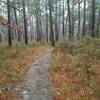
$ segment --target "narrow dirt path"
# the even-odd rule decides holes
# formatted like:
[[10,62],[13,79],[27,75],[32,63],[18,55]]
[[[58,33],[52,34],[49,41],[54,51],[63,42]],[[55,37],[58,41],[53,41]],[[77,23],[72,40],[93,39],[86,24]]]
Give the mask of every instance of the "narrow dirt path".
[[52,96],[53,90],[52,86],[51,81],[48,70],[50,62],[51,55],[52,49],[50,50],[42,57],[34,63],[31,65],[31,67],[28,72],[25,79],[24,83],[23,87],[24,85],[24,89],[22,89],[22,94],[20,95],[22,95],[24,100],[52,100]]

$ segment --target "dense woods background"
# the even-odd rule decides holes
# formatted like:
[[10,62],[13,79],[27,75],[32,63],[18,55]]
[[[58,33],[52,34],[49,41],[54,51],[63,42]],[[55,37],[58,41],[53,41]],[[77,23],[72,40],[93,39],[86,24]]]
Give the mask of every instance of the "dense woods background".
[[65,38],[69,38],[71,40],[75,39],[79,40],[79,39],[84,37],[85,36],[90,36],[94,38],[100,36],[100,1],[98,0],[0,0],[0,41],[2,42],[6,42],[8,41],[9,46],[12,46],[12,41],[15,40],[20,42],[24,40],[26,45],[29,42],[38,42],[47,43],[51,41],[53,46],[54,46],[56,41],[63,37]]

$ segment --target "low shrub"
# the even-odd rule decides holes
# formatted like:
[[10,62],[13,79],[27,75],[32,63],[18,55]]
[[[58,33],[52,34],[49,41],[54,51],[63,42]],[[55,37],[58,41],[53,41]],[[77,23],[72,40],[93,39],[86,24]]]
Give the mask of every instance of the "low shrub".
[[65,52],[73,54],[75,53],[75,49],[77,48],[77,44],[73,43],[75,42],[69,41],[66,39],[63,40],[63,39],[59,42],[58,47],[59,49]]
[[79,54],[79,53],[83,55],[84,54],[86,54],[92,57],[95,57],[100,58],[100,39],[98,38],[99,39],[96,38],[94,39],[90,37],[85,37],[82,41],[82,39],[78,41],[68,41],[67,39],[63,39],[59,42],[58,47],[58,49],[59,47],[61,51],[62,50],[64,52],[69,53],[73,55],[75,55]]
[[3,67],[7,67],[8,63],[8,61],[6,60],[0,59],[0,67],[2,68]]

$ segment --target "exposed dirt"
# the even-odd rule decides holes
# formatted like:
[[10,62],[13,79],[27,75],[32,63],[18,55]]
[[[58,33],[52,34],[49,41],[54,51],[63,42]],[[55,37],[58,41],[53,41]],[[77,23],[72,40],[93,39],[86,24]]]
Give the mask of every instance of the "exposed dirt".
[[22,99],[27,100],[52,100],[53,88],[51,82],[51,78],[50,78],[48,70],[49,68],[50,61],[52,49],[49,50],[49,51],[34,63],[33,63],[26,76],[24,83],[24,88],[22,92],[23,97],[25,97]]

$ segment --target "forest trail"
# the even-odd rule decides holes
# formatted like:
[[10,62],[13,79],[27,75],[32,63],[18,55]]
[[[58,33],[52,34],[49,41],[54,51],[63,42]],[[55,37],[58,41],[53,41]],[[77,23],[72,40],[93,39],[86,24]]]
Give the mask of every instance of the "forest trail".
[[24,88],[25,88],[22,92],[23,100],[52,100],[52,95],[53,91],[52,84],[50,80],[50,78],[48,70],[51,56],[51,54],[53,50],[54,49],[50,49],[44,56],[39,59],[34,63],[31,65],[31,67],[27,73],[24,83]]

